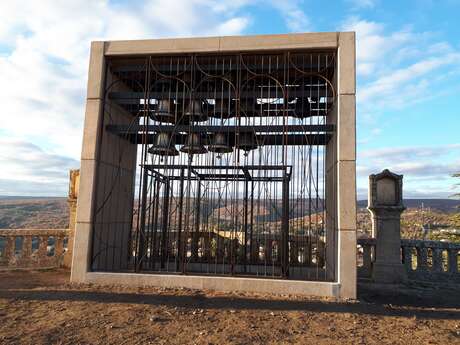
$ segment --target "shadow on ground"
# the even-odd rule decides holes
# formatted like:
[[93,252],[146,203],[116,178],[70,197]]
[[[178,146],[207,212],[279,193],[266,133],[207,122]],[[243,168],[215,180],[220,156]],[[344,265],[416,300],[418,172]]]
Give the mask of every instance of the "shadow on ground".
[[460,291],[453,289],[448,290],[431,288],[417,289],[408,287],[376,288],[371,284],[359,284],[359,301],[349,302],[333,302],[316,299],[294,298],[279,298],[240,296],[233,294],[223,294],[217,295],[210,293],[191,290],[182,291],[168,290],[161,291],[153,288],[138,292],[134,289],[120,292],[113,292],[113,287],[77,286],[67,284],[69,275],[66,270],[41,272],[28,271],[0,272],[0,298],[30,301],[66,301],[104,303],[120,303],[146,305],[161,305],[182,308],[253,310],[288,311],[297,311],[331,313],[351,313],[381,316],[398,316],[437,319],[460,319]]

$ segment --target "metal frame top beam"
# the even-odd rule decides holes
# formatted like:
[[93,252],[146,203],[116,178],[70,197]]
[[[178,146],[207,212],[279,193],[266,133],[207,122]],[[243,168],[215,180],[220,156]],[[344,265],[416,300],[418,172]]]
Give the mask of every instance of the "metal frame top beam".
[[154,54],[204,53],[231,52],[268,51],[285,50],[308,49],[337,49],[339,38],[339,32],[324,32],[322,33],[305,33],[287,34],[267,35],[208,37],[167,39],[143,40],[115,41],[108,41],[104,42],[104,53],[106,57],[115,56],[138,56]]

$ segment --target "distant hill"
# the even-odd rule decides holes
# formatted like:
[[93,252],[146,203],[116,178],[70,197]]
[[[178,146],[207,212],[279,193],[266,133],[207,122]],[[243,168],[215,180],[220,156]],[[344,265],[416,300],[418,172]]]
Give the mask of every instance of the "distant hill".
[[[408,208],[418,208],[423,205],[425,208],[429,208],[443,212],[449,213],[456,212],[460,212],[460,200],[450,199],[404,199],[404,205]],[[358,207],[362,208],[367,207],[368,203],[367,200],[359,200],[358,203]]]
[[[66,198],[52,197],[33,197],[11,196],[0,196],[0,228],[66,228],[68,225],[68,207]],[[409,208],[418,208],[423,204],[426,209],[436,210],[443,213],[460,213],[460,200],[446,199],[406,199],[403,203]],[[281,202],[277,201],[266,206],[262,201],[258,208],[255,201],[254,219],[261,221],[276,222],[280,220],[281,208]],[[306,200],[291,201],[291,210],[290,215],[291,219],[308,217],[309,211],[308,199]],[[217,213],[222,220],[228,216],[223,206],[204,204],[201,210],[202,217],[212,216],[217,217]],[[361,209],[367,207],[367,200],[359,200],[357,206]],[[320,202],[318,211],[313,204],[311,211],[314,214],[321,211],[321,206],[322,202]],[[238,203],[238,209],[243,208],[241,199]]]
[[36,197],[0,197],[0,228],[61,228],[68,228],[68,212],[67,198]]

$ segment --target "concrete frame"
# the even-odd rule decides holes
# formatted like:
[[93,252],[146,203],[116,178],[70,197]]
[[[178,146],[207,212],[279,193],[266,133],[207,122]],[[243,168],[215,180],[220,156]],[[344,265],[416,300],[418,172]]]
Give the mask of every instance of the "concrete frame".
[[[172,39],[92,42],[88,78],[86,110],[81,161],[80,183],[71,277],[71,282],[93,282],[104,284],[148,285],[222,290],[285,293],[338,297],[342,299],[356,298],[356,163],[355,78],[355,32],[333,32],[329,33],[312,33]],[[91,272],[90,263],[92,240],[92,226],[96,223],[95,210],[97,202],[97,175],[110,176],[110,169],[122,168],[126,173],[123,177],[126,187],[125,194],[129,196],[134,183],[136,148],[128,148],[133,158],[123,163],[109,158],[116,155],[112,145],[103,145],[104,137],[112,142],[122,139],[111,138],[103,126],[104,83],[112,76],[106,76],[106,58],[121,56],[140,56],[160,54],[219,52],[246,52],[292,50],[312,50],[331,49],[337,51],[336,87],[336,102],[328,120],[336,126],[336,134],[327,146],[326,161],[326,205],[330,215],[326,221],[328,225],[328,246],[326,250],[330,266],[328,270],[331,282],[299,281],[233,277],[210,277],[161,274],[147,274]],[[120,108],[120,121],[126,116]],[[125,206],[129,208],[129,201],[127,197]],[[108,215],[109,220],[117,215]]]

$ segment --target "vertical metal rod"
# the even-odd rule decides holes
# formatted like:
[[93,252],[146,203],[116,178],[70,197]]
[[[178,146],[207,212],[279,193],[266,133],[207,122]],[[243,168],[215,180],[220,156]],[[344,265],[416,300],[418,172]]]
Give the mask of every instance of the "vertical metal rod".
[[[181,180],[180,178],[179,197],[179,218],[178,222],[177,239],[177,254],[176,267],[176,271],[179,271],[181,263],[182,263],[182,252],[181,247],[182,243],[181,238],[182,227],[183,211],[183,200],[184,194],[183,196],[184,182],[184,169],[181,169],[181,174],[180,172]],[[187,239],[184,240],[187,241]]]
[[142,185],[142,195],[140,209],[141,209],[140,220],[140,232],[138,253],[137,257],[136,272],[142,270],[142,264],[144,259],[145,253],[145,236],[146,238],[145,230],[147,197],[148,171],[145,167],[144,170]]
[[282,189],[282,199],[283,203],[282,212],[282,227],[281,232],[282,238],[281,243],[282,249],[281,247],[282,261],[282,274],[286,279],[289,275],[289,265],[288,267],[289,260],[288,256],[289,246],[289,242],[288,244],[289,238],[289,179],[285,174]]
[[252,263],[253,243],[254,222],[254,181],[251,181],[251,204],[250,223],[251,223],[250,228],[250,248],[249,252],[250,263]]
[[198,243],[200,236],[200,216],[201,208],[200,210],[201,202],[201,181],[200,178],[197,182],[196,208],[195,209],[196,214],[195,217],[195,230],[193,236],[191,249],[192,253],[192,257],[194,261],[197,261],[198,257]]
[[154,211],[153,206],[154,204],[152,198],[155,194],[154,187],[155,187],[153,175],[149,176],[151,177],[149,183],[149,190],[148,203],[149,207],[148,209],[147,226],[148,242],[147,240],[148,254],[148,265],[147,265],[149,269],[152,269],[152,260],[153,248],[152,250],[153,240],[152,236],[153,230],[153,219]]
[[247,178],[245,179],[244,192],[244,242],[244,246],[243,251],[244,257],[243,262],[244,268],[244,272],[246,272],[247,258],[247,249],[248,229],[248,192],[249,186],[248,184],[249,182]]
[[167,255],[167,247],[166,249],[167,241],[168,222],[169,208],[169,181],[167,178],[165,181],[165,188],[163,204],[162,225],[162,230],[161,259],[160,265],[161,269],[165,269],[165,259]]
[[153,240],[152,238],[153,243],[152,247],[153,265],[153,269],[157,268],[156,267],[158,250],[157,245],[157,239],[158,217],[159,212],[160,190],[160,180],[157,176],[156,179],[155,183],[156,185],[154,197],[154,210],[153,231]]

